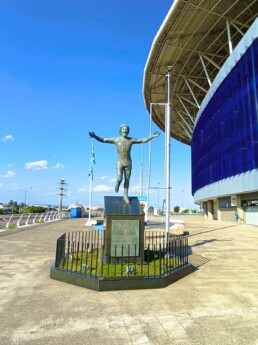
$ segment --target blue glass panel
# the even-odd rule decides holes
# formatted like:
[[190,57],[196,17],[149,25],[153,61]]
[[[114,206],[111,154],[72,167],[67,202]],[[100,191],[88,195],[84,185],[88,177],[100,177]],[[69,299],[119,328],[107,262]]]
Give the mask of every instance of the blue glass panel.
[[192,149],[192,191],[193,195],[199,189],[209,184],[253,169],[258,168],[258,105],[257,101],[258,89],[258,39],[256,39],[229,74],[220,85],[212,98],[204,110],[194,130],[191,143]]

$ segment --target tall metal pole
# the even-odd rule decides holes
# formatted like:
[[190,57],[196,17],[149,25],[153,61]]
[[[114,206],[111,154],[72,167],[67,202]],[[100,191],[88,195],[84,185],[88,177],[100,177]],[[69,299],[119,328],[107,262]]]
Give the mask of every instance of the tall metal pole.
[[170,94],[170,83],[171,71],[172,67],[168,67],[167,80],[167,103],[165,123],[165,135],[166,141],[165,146],[166,157],[165,178],[166,200],[166,232],[167,240],[169,239],[170,221],[170,117],[171,113]]
[[26,200],[27,194],[27,190],[25,191],[24,204],[24,209],[26,209]]
[[140,196],[143,196],[143,160],[140,164]]
[[93,168],[92,164],[94,163],[95,165],[95,156],[93,142],[92,144],[92,153],[90,169],[89,177],[90,179],[89,198],[89,208],[88,219],[86,223],[85,222],[85,226],[91,226],[91,218],[92,200],[92,194],[93,176]]
[[64,187],[66,183],[65,184],[65,180],[61,179],[60,181],[59,194],[59,211],[58,211],[60,219],[62,218],[62,204],[65,188],[66,187]]
[[[148,178],[147,195],[147,207],[149,210],[150,201],[149,203],[150,188],[151,170],[151,142],[153,141],[149,141],[149,147],[148,168]],[[151,136],[152,132],[152,104],[150,104],[150,117],[149,132],[149,136]]]
[[92,225],[91,222],[91,217],[92,201],[92,189],[93,175],[92,177],[93,173],[91,169],[90,174],[90,181],[89,196],[89,210],[88,219],[85,225],[87,226],[91,226]]
[[158,205],[157,203],[158,213],[159,211],[159,187],[160,183],[158,181]]

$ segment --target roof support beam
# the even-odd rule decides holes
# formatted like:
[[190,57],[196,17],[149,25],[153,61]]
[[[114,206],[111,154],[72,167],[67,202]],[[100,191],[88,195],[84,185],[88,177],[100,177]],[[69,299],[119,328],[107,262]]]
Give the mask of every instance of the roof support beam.
[[205,65],[204,61],[200,53],[199,56],[199,57],[203,68],[208,82],[210,87],[211,85],[212,84],[208,74],[208,72]]
[[185,81],[194,99],[198,108],[200,108],[200,106],[196,98],[190,85],[187,80],[186,78]]
[[[181,122],[180,122],[178,127],[179,129],[177,130],[181,130],[181,133],[184,134],[184,137],[187,137],[188,140],[188,136],[189,134],[184,126],[185,125]],[[191,141],[191,137],[190,136],[189,141]]]
[[228,18],[226,21],[227,30],[228,42],[230,55],[232,53],[233,49],[231,35],[230,26],[230,22]]
[[204,54],[202,56],[214,66],[219,70],[220,70],[220,66],[215,63],[214,61]]
[[240,28],[232,21],[230,22],[233,27],[243,36],[244,36],[244,34]]
[[207,90],[201,86],[193,80],[189,78],[184,78],[186,79],[191,83],[196,86],[201,90],[206,93],[209,91]]
[[191,120],[194,125],[194,120],[190,113],[189,112],[187,108],[181,99],[178,97],[179,100],[185,110],[187,114]]
[[[186,134],[187,138],[189,135],[189,134],[185,127],[184,128],[183,123],[180,123],[179,126],[180,129],[181,127],[182,132]],[[189,137],[189,138],[191,142],[191,137]]]
[[195,107],[198,108],[198,107],[195,103],[191,101],[187,98],[181,95],[180,98],[181,98]]
[[186,133],[190,140],[192,135],[193,130],[189,125],[187,122],[177,109],[175,109],[177,114],[184,123],[185,124],[189,131],[186,130],[186,128],[184,128],[185,133]]

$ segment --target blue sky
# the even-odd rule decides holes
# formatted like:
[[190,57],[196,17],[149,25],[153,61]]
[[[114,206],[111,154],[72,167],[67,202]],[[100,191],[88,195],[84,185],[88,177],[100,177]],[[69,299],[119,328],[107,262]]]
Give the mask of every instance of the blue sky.
[[[88,135],[89,130],[103,137],[116,137],[121,123],[130,125],[130,136],[140,138],[149,137],[149,115],[145,108],[142,92],[143,71],[154,38],[173,2],[166,0],[160,2],[147,0],[135,1],[114,0],[110,1],[62,0],[0,0],[0,20],[1,24],[0,37],[1,50],[0,69],[0,111],[1,115],[0,138],[1,161],[0,170],[0,202],[7,203],[10,199],[24,203],[25,196],[28,204],[58,204],[58,190],[60,178],[67,182],[67,194],[64,199],[65,206],[76,201],[86,206],[89,201],[89,170],[92,140]],[[197,208],[191,195],[190,147],[173,140],[171,140],[171,206],[178,206]],[[94,141],[96,164],[94,168],[93,193],[92,201],[94,205],[103,205],[103,195],[115,195],[114,189],[116,174],[116,146],[104,144]],[[141,170],[143,178],[143,194],[146,194],[148,167],[148,144],[134,146],[132,150],[133,168],[129,195],[139,195]],[[164,187],[164,132],[160,136],[152,141],[152,156],[151,187]],[[165,195],[164,189],[150,189],[150,205],[161,205]],[[153,124],[153,131],[160,130]]]

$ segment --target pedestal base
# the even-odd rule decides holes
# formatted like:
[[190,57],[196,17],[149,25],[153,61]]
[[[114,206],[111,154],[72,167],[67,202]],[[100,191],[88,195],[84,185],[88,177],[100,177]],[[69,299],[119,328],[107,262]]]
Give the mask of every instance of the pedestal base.
[[129,262],[127,263],[144,261],[144,214],[137,197],[129,197],[130,203],[128,204],[124,202],[123,197],[118,197],[104,196],[105,206],[106,228],[105,233],[104,258],[104,263],[110,263]]

